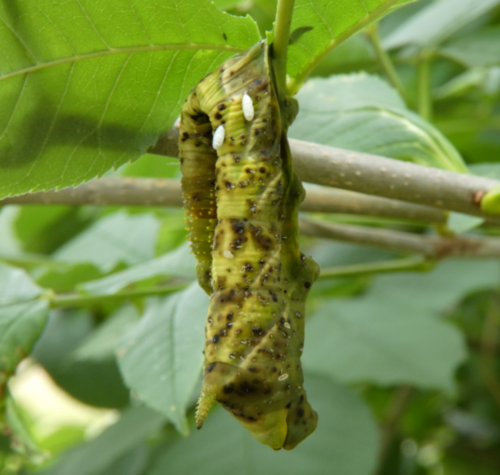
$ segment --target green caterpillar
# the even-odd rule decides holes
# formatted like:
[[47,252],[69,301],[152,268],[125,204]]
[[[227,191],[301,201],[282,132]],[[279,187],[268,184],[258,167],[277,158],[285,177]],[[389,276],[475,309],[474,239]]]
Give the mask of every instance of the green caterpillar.
[[229,59],[200,82],[187,98],[182,110],[180,130],[180,153],[183,193],[192,249],[197,259],[197,275],[200,286],[211,296],[206,328],[205,359],[203,386],[196,417],[197,427],[200,428],[213,402],[217,401],[244,425],[257,440],[276,449],[292,449],[315,430],[318,416],[307,401],[300,359],[303,348],[305,303],[310,287],[319,274],[318,264],[300,252],[298,241],[298,207],[305,194],[301,182],[293,172],[286,132],[296,113],[296,101],[290,98],[280,102],[270,66],[269,49],[266,42],[260,42],[245,53]]

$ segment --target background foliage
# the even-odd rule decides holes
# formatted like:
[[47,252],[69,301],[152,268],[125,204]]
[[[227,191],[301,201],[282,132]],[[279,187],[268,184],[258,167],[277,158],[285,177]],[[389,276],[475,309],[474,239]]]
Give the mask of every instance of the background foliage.
[[[187,246],[181,209],[45,206],[4,206],[0,212],[0,392],[3,434],[0,438],[0,475],[37,472],[46,475],[274,474],[391,475],[494,475],[500,472],[500,365],[497,342],[500,322],[499,266],[497,261],[447,260],[425,272],[324,279],[316,283],[310,297],[304,361],[308,394],[321,419],[316,433],[291,453],[275,453],[259,445],[222,410],[214,410],[201,432],[193,431],[193,413],[200,382],[207,296],[194,283],[194,263]],[[0,196],[73,185],[101,176],[179,177],[177,161],[145,154],[161,133],[172,126],[191,87],[229,56],[254,44],[272,27],[276,6],[274,0],[191,0],[187,1],[1,0],[0,11]],[[297,0],[293,19],[288,68],[290,91],[297,92],[311,73],[298,95],[302,110],[289,134],[293,137],[459,171],[472,170],[482,174],[493,174],[500,155],[500,2],[496,0],[421,0],[417,2],[386,0]],[[116,421],[95,436],[82,424],[60,424],[48,430],[32,410],[12,397],[7,381],[22,360],[21,370],[40,366],[61,389],[88,406],[114,409]],[[302,245],[323,267],[370,263],[402,257],[396,253],[309,238]],[[420,224],[340,215],[316,218],[425,233],[431,231]],[[498,234],[497,228],[479,229],[474,232]],[[394,65],[394,72],[382,65],[385,57]]]

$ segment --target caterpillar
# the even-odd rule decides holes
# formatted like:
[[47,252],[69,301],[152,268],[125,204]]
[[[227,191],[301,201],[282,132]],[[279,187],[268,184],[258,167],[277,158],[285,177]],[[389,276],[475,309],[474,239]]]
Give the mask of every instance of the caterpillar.
[[200,285],[210,296],[204,355],[203,385],[196,416],[196,424],[199,429],[215,400],[226,409],[259,441],[275,449],[292,449],[315,430],[318,416],[307,401],[300,359],[303,350],[305,301],[312,284],[319,274],[319,265],[300,252],[298,241],[298,207],[305,195],[301,182],[293,172],[286,132],[298,109],[296,101],[288,97],[280,101],[270,64],[270,48],[264,40],[243,53],[228,60],[207,76],[193,89],[182,108],[179,139],[184,205],[192,250],[197,260],[197,278]]

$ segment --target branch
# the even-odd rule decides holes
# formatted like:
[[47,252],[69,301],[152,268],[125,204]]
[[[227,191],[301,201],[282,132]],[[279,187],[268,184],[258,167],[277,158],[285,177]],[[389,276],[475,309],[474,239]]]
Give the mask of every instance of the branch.
[[421,254],[430,259],[439,259],[451,257],[500,258],[500,239],[469,237],[431,237],[384,229],[377,229],[360,226],[328,223],[309,219],[301,218],[299,222],[300,232],[306,235],[372,246],[394,251],[407,252]]
[[[398,160],[291,139],[290,144],[295,170],[302,181],[326,186],[333,187],[429,206],[484,218],[491,222],[500,224],[500,218],[482,213],[480,209],[480,200],[485,193],[499,184],[496,180],[423,166]],[[179,154],[174,142],[178,140],[178,130],[174,128],[163,136],[156,146],[149,149],[150,153],[174,157]]]
[[[66,188],[59,191],[51,191],[26,194],[1,200],[0,205],[16,204],[21,205],[54,205],[58,204],[78,206],[83,205],[142,206],[162,206],[183,207],[180,181],[163,179],[127,178],[111,178],[91,181],[74,188]],[[302,211],[330,213],[352,214],[408,220],[426,223],[435,223],[442,224],[446,222],[446,214],[442,211],[435,208],[410,204],[404,202],[382,198],[373,197],[359,193],[314,186],[306,186],[307,196],[301,207]]]

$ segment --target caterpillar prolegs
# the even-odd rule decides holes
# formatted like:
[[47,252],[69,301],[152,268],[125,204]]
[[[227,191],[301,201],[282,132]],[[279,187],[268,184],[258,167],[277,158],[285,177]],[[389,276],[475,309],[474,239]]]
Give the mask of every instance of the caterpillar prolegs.
[[199,429],[214,401],[218,402],[244,425],[257,440],[276,449],[292,449],[315,430],[318,416],[307,401],[300,360],[304,341],[304,319],[305,301],[310,288],[319,273],[318,265],[300,252],[298,241],[298,206],[305,196],[302,184],[293,172],[286,132],[296,110],[296,100],[279,101],[270,63],[267,43],[260,42],[245,53],[229,59],[197,85],[186,100],[182,110],[180,130],[180,153],[183,193],[192,249],[197,259],[197,277],[201,286],[211,297],[206,327],[205,358],[202,393],[199,402],[196,419]]

